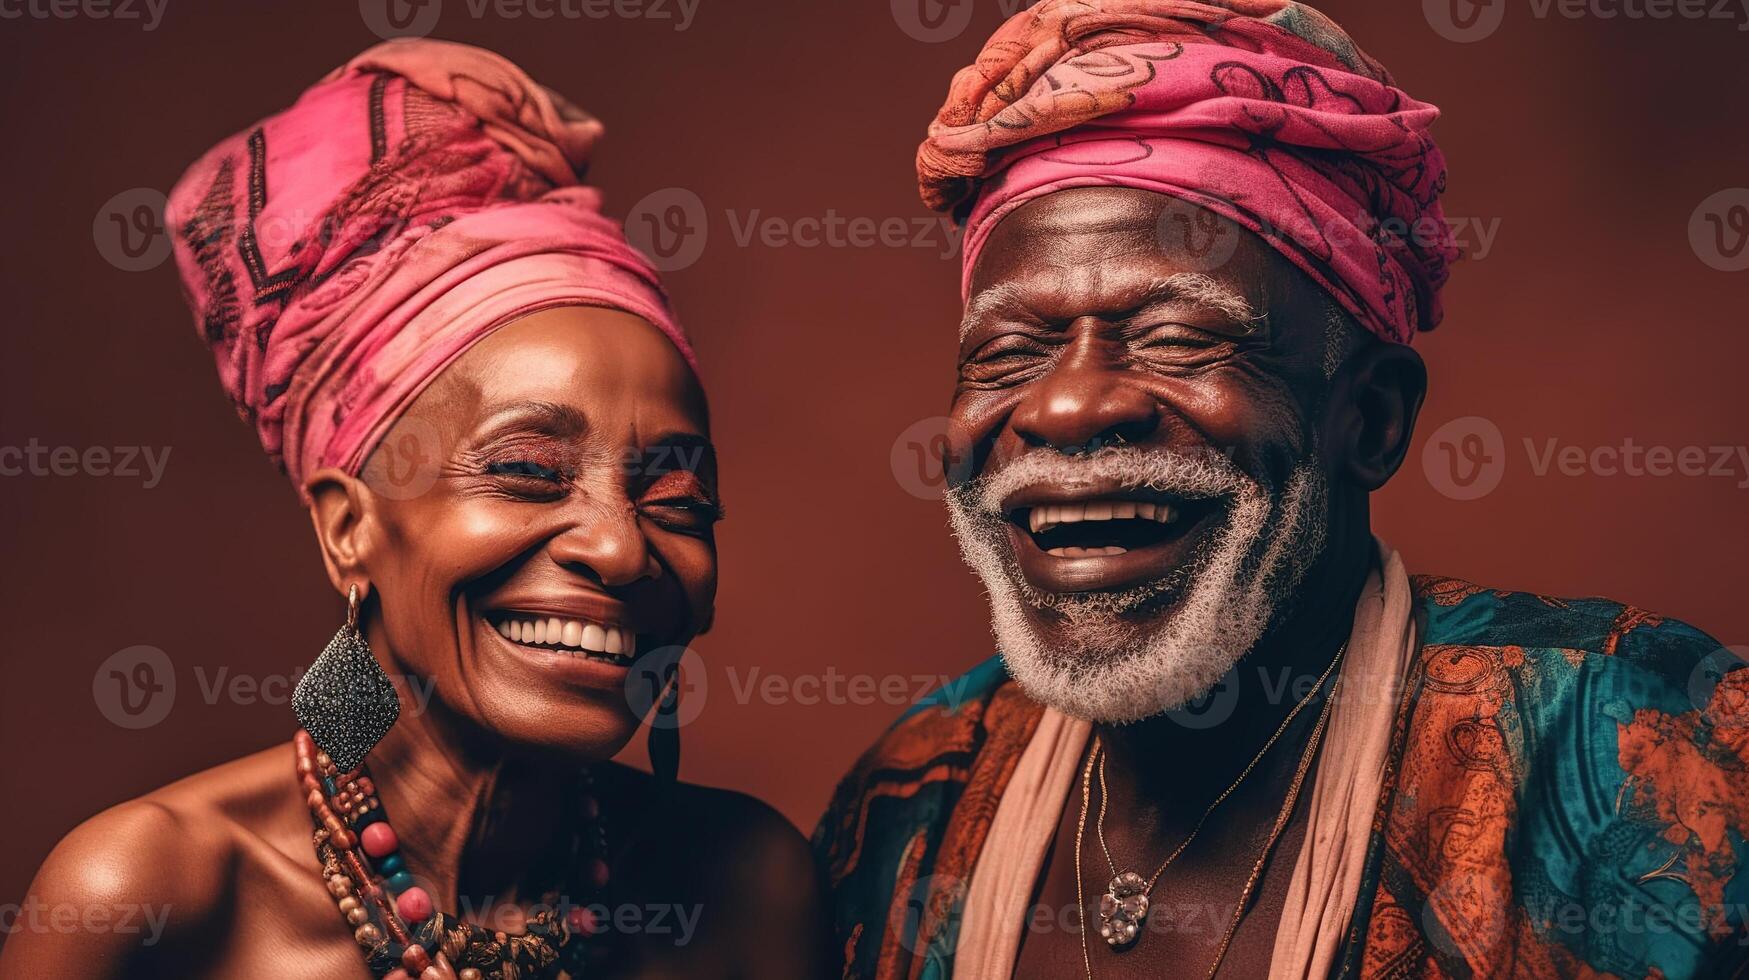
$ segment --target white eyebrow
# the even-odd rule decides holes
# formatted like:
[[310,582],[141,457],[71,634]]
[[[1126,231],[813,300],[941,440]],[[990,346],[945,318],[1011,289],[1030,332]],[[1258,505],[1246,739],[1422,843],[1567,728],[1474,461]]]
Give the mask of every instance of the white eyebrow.
[[1204,306],[1224,314],[1237,322],[1249,324],[1261,319],[1261,315],[1246,298],[1228,286],[1203,273],[1184,272],[1157,279],[1151,283],[1145,294],[1146,298],[1137,308],[1143,308],[1158,303],[1179,300]]
[[973,328],[1000,310],[1020,306],[1020,289],[1012,283],[1001,283],[986,288],[980,292],[967,303],[959,332],[959,339],[962,343]]
[[[1148,284],[1135,308],[1140,309],[1167,302],[1180,301],[1192,303],[1215,310],[1240,323],[1255,324],[1264,317],[1246,298],[1230,287],[1203,273],[1183,272],[1155,279]],[[1023,307],[1020,288],[1011,283],[999,283],[983,289],[967,303],[958,338],[963,342],[972,329],[1002,310]]]

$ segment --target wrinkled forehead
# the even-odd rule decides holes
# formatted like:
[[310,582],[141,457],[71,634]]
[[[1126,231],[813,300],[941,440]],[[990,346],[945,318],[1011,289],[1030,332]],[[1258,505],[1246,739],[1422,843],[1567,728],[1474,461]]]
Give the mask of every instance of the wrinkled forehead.
[[1122,313],[1163,297],[1204,304],[1238,318],[1278,318],[1294,310],[1324,314],[1328,297],[1306,275],[1255,233],[1220,215],[1189,202],[1153,191],[1113,187],[1061,189],[1026,202],[1002,218],[991,232],[974,265],[962,329],[962,338],[997,309],[1021,306],[1048,320]]
[[708,411],[697,376],[673,343],[656,328],[635,315],[607,308],[572,306],[540,311],[503,326],[451,363],[406,413],[435,423],[461,437],[527,405],[550,406],[578,422],[570,428],[615,442],[635,442],[662,434],[684,433],[708,436]]

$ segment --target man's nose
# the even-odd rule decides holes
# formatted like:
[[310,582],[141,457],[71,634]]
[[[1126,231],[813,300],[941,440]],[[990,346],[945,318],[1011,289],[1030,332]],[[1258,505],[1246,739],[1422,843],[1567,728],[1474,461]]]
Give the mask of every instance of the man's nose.
[[1161,418],[1156,398],[1139,386],[1122,361],[1088,339],[1078,339],[1044,377],[1031,384],[1010,419],[1014,430],[1026,444],[1053,448],[1063,452],[1086,451],[1117,442],[1143,441],[1156,432]]

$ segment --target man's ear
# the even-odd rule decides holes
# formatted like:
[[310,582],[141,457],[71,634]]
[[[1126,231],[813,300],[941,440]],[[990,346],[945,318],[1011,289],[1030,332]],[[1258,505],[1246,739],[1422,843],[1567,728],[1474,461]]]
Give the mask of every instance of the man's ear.
[[1339,470],[1367,493],[1379,489],[1394,475],[1409,451],[1415,423],[1426,394],[1427,374],[1423,359],[1409,345],[1372,340],[1351,354],[1332,380],[1331,409],[1326,445],[1335,453]]
[[315,472],[306,480],[305,489],[311,501],[309,511],[326,570],[335,589],[344,595],[352,584],[360,587],[361,598],[370,591],[370,577],[367,565],[375,529],[375,498],[363,481],[336,468],[328,467]]

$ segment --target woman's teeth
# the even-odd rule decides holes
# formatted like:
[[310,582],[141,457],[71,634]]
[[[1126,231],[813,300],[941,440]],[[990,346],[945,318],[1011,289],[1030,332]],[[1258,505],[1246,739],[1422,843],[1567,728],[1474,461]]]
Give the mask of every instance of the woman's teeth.
[[512,614],[491,625],[504,637],[521,644],[579,651],[587,659],[619,662],[630,661],[635,653],[636,634],[620,627],[553,617],[539,618]]

